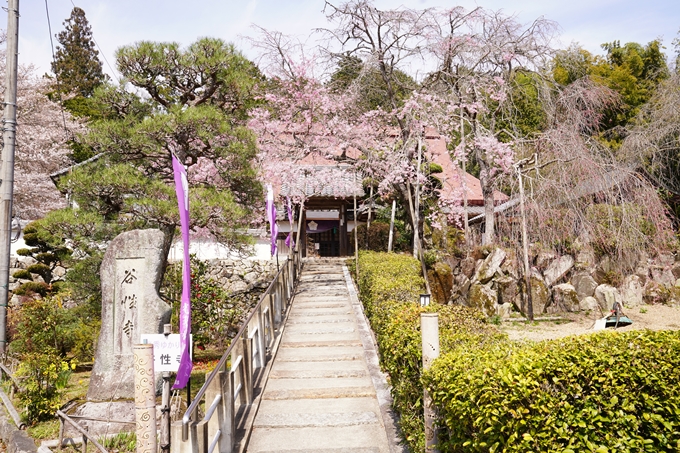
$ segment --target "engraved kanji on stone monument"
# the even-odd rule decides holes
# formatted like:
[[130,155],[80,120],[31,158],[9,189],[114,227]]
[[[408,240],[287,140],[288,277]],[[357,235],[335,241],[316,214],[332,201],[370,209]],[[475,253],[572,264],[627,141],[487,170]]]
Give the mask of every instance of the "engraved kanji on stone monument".
[[122,331],[123,335],[118,335],[114,350],[114,354],[127,354],[132,353],[133,337],[135,337],[135,326],[138,324],[137,305],[144,306],[143,293],[138,275],[138,269],[143,269],[145,258],[139,257],[116,259],[115,263],[116,285],[114,292],[114,323],[116,330]]

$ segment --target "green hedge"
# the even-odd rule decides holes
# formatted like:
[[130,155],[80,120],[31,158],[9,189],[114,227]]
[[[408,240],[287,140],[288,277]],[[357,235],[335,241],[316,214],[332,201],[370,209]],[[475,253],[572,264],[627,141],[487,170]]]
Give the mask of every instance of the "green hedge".
[[680,451],[680,331],[632,331],[627,333],[609,332],[532,344],[496,343],[491,347],[471,349],[459,347],[442,356],[424,376],[424,381],[431,393],[443,426],[440,450],[444,452],[516,452],[539,451],[543,452]]
[[440,348],[444,352],[463,344],[471,347],[504,339],[493,326],[488,325],[481,314],[465,307],[433,304],[425,308],[419,307],[419,294],[424,291],[424,282],[420,273],[420,263],[409,255],[368,252],[361,252],[359,263],[360,271],[359,286],[360,296],[378,343],[382,369],[389,374],[392,388],[393,407],[400,417],[400,426],[404,438],[413,451],[424,451],[424,440],[422,396],[424,387],[421,381],[422,367],[422,357],[420,331],[420,314],[424,312],[439,312]]
[[[428,388],[439,412],[441,452],[559,452],[680,451],[680,332],[633,331],[624,333],[611,331],[538,343],[513,342],[485,321],[481,314],[464,307],[435,305],[425,308],[418,307],[418,296],[424,289],[419,262],[408,255],[364,252],[360,254],[360,296],[378,343],[382,369],[389,374],[395,411],[399,414],[402,433],[412,452],[424,450],[422,394],[424,386]],[[441,356],[427,373],[422,374],[420,312],[439,312]]]

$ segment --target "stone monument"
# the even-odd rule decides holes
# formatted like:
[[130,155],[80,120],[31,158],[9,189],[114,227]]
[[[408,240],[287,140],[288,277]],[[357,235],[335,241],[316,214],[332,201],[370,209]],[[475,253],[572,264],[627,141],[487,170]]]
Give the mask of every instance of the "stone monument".
[[154,334],[163,332],[163,325],[170,322],[171,307],[161,299],[158,292],[163,274],[166,255],[164,235],[160,230],[148,229],[125,232],[115,238],[108,247],[100,269],[102,293],[102,324],[87,396],[87,401],[108,401],[122,399],[131,399],[135,398],[134,385],[133,345],[141,343],[140,334]]

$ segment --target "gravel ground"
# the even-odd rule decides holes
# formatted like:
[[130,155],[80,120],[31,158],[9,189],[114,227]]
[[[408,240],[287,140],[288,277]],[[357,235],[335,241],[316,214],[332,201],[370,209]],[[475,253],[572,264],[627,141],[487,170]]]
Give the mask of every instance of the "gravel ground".
[[[520,322],[511,320],[503,322],[501,329],[507,333],[510,339],[517,340],[528,340],[537,341],[560,338],[571,335],[577,335],[593,333],[593,327],[596,320],[600,317],[600,313],[592,313],[588,315],[581,313],[568,313],[559,316],[559,320],[554,320],[557,316],[550,316],[553,320],[533,322]],[[646,329],[657,330],[680,330],[680,307],[660,305],[645,305],[638,307],[624,310],[624,314],[633,320],[633,324],[627,327],[618,328],[622,331]]]

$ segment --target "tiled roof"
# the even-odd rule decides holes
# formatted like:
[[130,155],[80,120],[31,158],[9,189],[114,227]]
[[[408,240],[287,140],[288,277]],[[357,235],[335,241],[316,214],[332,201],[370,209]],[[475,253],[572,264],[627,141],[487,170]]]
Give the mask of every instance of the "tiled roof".
[[[349,198],[354,196],[361,197],[365,195],[362,185],[362,174],[354,175],[350,166],[330,165],[304,165],[305,175],[299,176],[296,180],[283,182],[280,189],[280,195],[293,197],[303,195],[307,197]],[[322,173],[326,174],[322,180],[328,182],[320,182],[315,173]]]

